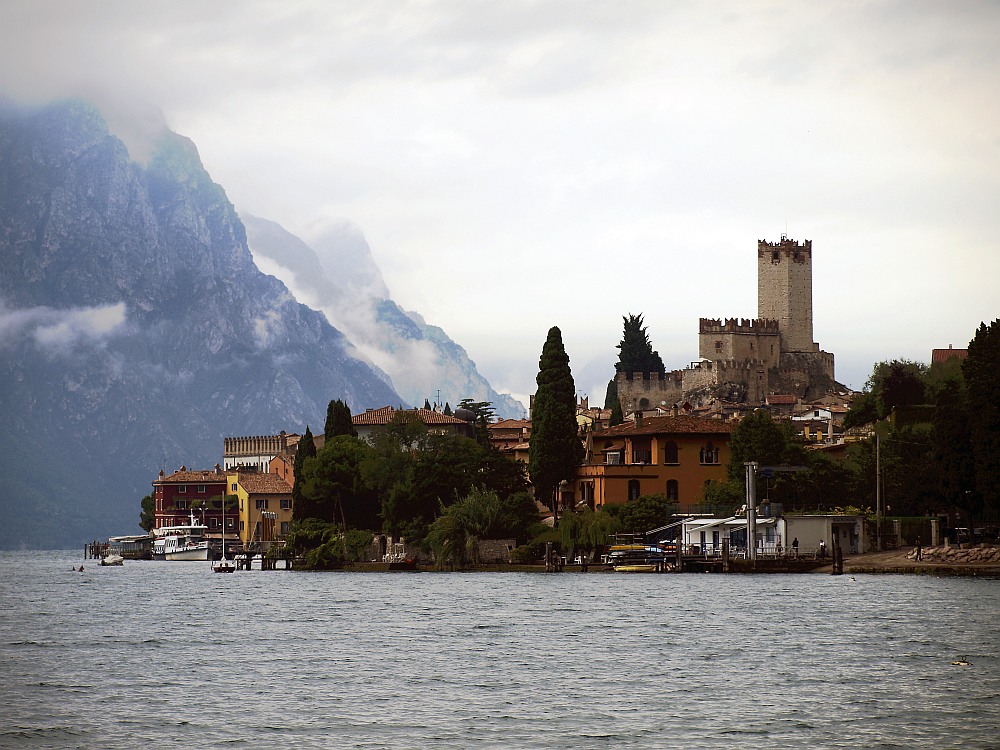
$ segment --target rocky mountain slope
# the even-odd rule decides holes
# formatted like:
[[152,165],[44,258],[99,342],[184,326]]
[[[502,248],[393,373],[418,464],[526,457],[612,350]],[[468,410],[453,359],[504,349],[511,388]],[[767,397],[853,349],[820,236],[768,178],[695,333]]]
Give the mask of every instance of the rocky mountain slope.
[[250,248],[258,265],[284,281],[304,303],[325,313],[328,320],[346,335],[360,356],[387,374],[394,386],[405,399],[414,404],[440,399],[453,407],[463,398],[491,402],[500,417],[524,418],[525,407],[509,395],[496,392],[469,357],[465,349],[452,340],[442,328],[428,324],[419,313],[404,310],[392,300],[364,236],[358,228],[347,223],[328,227],[308,243],[274,222],[243,214]]
[[221,187],[210,180],[191,141],[165,131],[147,164],[138,164],[93,107],[71,101],[24,113],[5,106],[0,112],[0,408],[5,420],[0,439],[0,548],[78,547],[86,540],[137,531],[139,502],[160,468],[209,467],[221,459],[223,436],[322,428],[328,400],[342,397],[355,410],[405,402],[377,371],[356,357],[344,336],[321,314],[296,301],[282,282],[258,270],[247,246],[244,228]]

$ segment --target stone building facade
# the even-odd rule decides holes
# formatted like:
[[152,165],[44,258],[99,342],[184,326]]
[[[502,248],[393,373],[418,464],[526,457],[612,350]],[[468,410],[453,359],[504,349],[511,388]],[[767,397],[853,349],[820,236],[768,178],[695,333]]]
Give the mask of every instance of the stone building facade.
[[677,403],[686,400],[696,404],[709,399],[738,403],[762,403],[767,395],[774,393],[790,394],[805,399],[817,398],[835,388],[833,353],[823,352],[812,338],[812,241],[799,243],[782,235],[780,242],[758,241],[757,253],[758,289],[758,317],[754,319],[731,318],[721,319],[701,318],[699,324],[699,360],[684,369],[661,373],[616,373],[616,382],[622,409],[626,412]]

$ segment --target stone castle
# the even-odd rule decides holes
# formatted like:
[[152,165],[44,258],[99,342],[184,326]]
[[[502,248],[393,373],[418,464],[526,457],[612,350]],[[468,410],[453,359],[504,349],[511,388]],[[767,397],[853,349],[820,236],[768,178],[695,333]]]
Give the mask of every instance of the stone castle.
[[734,403],[762,403],[768,394],[789,394],[807,400],[816,399],[837,388],[834,378],[834,355],[821,350],[813,340],[812,311],[812,244],[810,240],[799,243],[783,235],[778,243],[758,240],[758,317],[753,319],[699,319],[699,360],[687,368],[663,373],[616,373],[616,381],[620,402],[625,412],[688,401],[695,405],[714,399]]

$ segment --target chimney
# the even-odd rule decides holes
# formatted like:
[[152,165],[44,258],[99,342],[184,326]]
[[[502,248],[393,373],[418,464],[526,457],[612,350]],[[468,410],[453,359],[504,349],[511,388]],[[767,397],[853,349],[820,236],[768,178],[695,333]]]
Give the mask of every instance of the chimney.
[[643,424],[643,414],[641,409],[634,413],[634,421],[636,427],[641,427]]
[[672,416],[675,417],[679,416],[679,411],[678,404],[674,403],[672,407]]

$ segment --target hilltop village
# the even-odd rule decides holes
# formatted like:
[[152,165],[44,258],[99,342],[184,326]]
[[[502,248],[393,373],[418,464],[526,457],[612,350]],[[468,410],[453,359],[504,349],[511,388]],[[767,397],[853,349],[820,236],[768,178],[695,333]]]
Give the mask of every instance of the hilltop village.
[[[599,540],[568,537],[559,515],[571,526],[600,526],[601,511],[618,520],[605,529],[630,531],[645,544],[667,543],[709,558],[731,547],[781,558],[791,552],[823,556],[830,547],[852,554],[903,542],[939,545],[959,525],[951,515],[891,520],[883,508],[865,508],[853,497],[836,497],[844,487],[831,480],[819,493],[825,503],[804,497],[803,483],[782,485],[784,466],[762,466],[760,508],[747,509],[743,486],[733,491],[734,436],[748,417],[778,426],[789,446],[784,455],[821,456],[825,462],[842,462],[853,444],[871,446],[875,422],[849,425],[855,394],[834,380],[834,357],[812,340],[812,242],[798,243],[783,236],[779,242],[758,241],[758,317],[751,319],[701,319],[698,336],[699,358],[686,369],[667,372],[650,348],[652,367],[636,372],[620,361],[604,407],[592,407],[585,398],[575,404],[576,431],[584,455],[573,476],[560,482],[554,503],[540,497],[529,503],[522,526],[492,527],[495,544],[487,544],[491,529],[477,529],[475,560],[512,561],[515,550],[545,537],[582,562],[599,551]],[[292,433],[224,438],[222,463],[206,470],[183,467],[156,477],[144,522],[151,533],[198,518],[216,543],[224,537],[233,548],[262,550],[292,541],[300,521],[320,516],[338,529],[346,557],[348,527],[356,530],[354,558],[379,561],[402,549],[408,557],[433,556],[434,523],[462,493],[475,495],[473,480],[440,476],[467,465],[467,443],[481,446],[473,473],[499,478],[490,489],[506,497],[531,496],[527,474],[532,440],[532,418],[493,420],[489,404],[465,402],[456,410],[436,404],[410,410],[388,406],[351,415],[333,434]],[[406,479],[380,485],[388,469],[369,467],[388,434],[394,434],[396,456],[404,455]],[[932,364],[960,366],[966,349],[933,349]],[[323,456],[328,468],[297,472],[304,445],[309,456]],[[657,512],[622,525],[622,509],[638,508],[645,500]],[[378,476],[364,492],[357,488],[365,471]],[[398,508],[423,502],[413,517],[401,515]],[[336,546],[326,530],[313,545]],[[368,448],[346,448],[344,435]],[[321,494],[329,509],[315,511]]]

